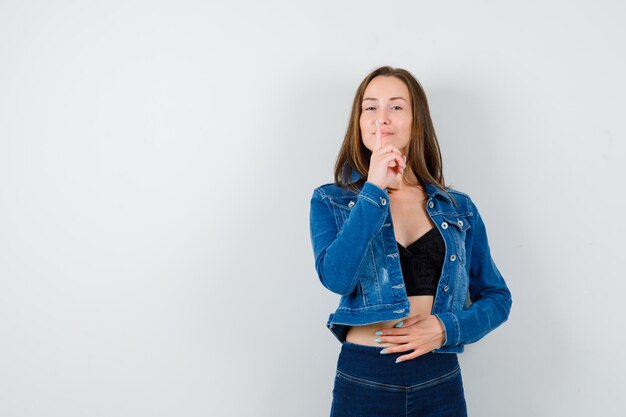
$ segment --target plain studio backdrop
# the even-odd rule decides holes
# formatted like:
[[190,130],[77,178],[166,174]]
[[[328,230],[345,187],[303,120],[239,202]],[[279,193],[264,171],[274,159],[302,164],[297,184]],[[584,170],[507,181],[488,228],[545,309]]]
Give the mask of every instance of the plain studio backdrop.
[[626,92],[624,2],[612,1],[449,2],[403,1],[285,2],[129,1],[0,1],[0,415],[8,417],[328,416],[337,355],[341,346],[324,324],[340,299],[320,285],[315,270],[309,231],[310,198],[314,187],[332,181],[332,169],[345,131],[353,96],[362,77],[381,64],[403,67],[415,74],[427,93],[444,160],[445,181],[474,198],[485,220],[493,257],[513,292],[510,320],[460,355],[469,412],[474,416],[625,416],[624,268],[626,224],[624,99]]

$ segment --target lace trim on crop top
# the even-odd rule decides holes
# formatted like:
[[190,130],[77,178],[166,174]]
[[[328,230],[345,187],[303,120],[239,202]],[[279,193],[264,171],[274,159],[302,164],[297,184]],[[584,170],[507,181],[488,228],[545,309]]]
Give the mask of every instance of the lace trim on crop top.
[[445,255],[445,243],[437,228],[433,227],[416,241],[412,243],[406,248],[397,242],[401,267],[405,285],[408,296],[417,295],[435,295],[442,269]]

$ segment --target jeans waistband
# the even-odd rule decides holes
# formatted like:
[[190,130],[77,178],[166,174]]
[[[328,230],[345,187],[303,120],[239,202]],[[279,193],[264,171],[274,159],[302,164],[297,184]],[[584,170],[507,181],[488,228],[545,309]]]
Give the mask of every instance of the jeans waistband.
[[456,374],[460,371],[458,359],[458,355],[454,353],[436,353],[430,352],[406,361],[395,363],[396,358],[410,354],[413,350],[386,354],[379,353],[384,347],[357,344],[345,341],[342,345],[337,364],[337,371],[352,377],[375,382],[402,387],[408,387],[415,386]]

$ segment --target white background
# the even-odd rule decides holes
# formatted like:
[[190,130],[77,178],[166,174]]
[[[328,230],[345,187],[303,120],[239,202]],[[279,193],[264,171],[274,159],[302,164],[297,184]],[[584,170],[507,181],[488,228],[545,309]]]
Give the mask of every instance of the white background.
[[626,223],[624,102],[626,82],[624,7],[619,1],[433,2],[420,1],[266,2],[149,1],[55,1],[0,1],[0,415],[8,417],[139,416],[328,416],[339,344],[324,324],[339,300],[316,280],[309,231],[309,200],[314,187],[332,180],[332,170],[345,130],[353,95],[363,76],[381,64],[409,69],[425,87],[443,154],[446,182],[473,197],[486,222],[493,257],[513,292],[510,320],[460,355],[470,416],[624,416],[624,270]]

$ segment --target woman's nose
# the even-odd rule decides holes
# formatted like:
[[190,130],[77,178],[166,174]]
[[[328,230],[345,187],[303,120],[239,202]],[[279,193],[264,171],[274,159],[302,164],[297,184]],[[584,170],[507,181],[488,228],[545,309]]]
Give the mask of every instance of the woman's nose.
[[380,108],[380,110],[376,115],[376,120],[377,118],[379,124],[389,124],[390,122],[388,115],[388,112],[386,108]]
[[385,117],[379,117],[375,119],[374,118],[373,124],[375,127],[377,122],[380,125],[385,125],[389,124],[389,119]]

